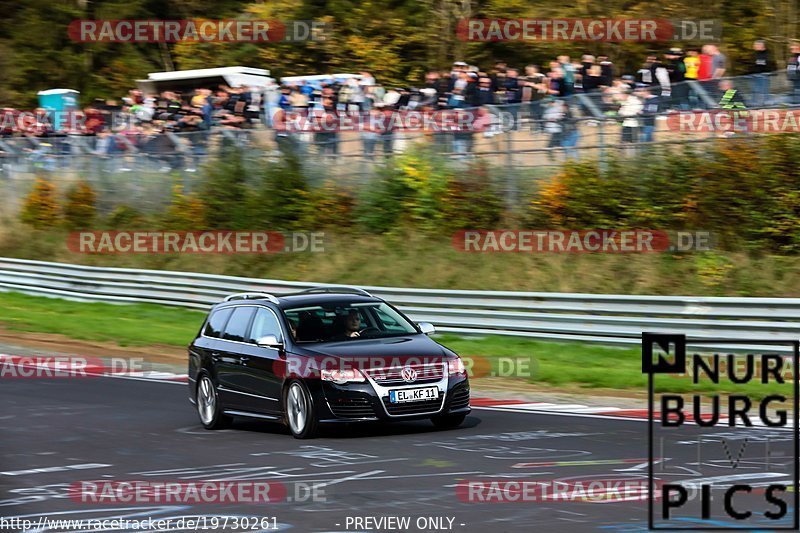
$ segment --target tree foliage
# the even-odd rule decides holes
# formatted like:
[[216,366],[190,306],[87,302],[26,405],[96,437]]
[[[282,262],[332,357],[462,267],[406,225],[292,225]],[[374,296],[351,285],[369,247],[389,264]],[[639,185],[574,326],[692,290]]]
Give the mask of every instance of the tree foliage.
[[[419,83],[426,69],[447,67],[453,60],[463,59],[489,68],[494,60],[503,59],[516,66],[544,63],[560,52],[576,57],[584,52],[609,55],[622,70],[635,71],[648,51],[660,51],[674,43],[581,43],[526,41],[475,43],[458,40],[455,29],[460,18],[608,18],[717,19],[723,24],[723,51],[730,57],[734,73],[742,73],[754,39],[765,38],[780,64],[786,57],[786,42],[798,36],[798,8],[795,0],[610,0],[601,3],[579,0],[568,4],[544,0],[272,0],[267,2],[248,0],[25,0],[4,3],[5,24],[0,25],[0,105],[33,106],[37,90],[59,87],[79,89],[86,102],[95,97],[119,98],[138,79],[153,71],[238,65],[267,68],[276,76],[368,70],[385,84]],[[325,40],[293,43],[179,43],[171,44],[75,43],[67,37],[67,26],[73,19],[186,19],[241,18],[289,21],[314,20],[326,22]]]

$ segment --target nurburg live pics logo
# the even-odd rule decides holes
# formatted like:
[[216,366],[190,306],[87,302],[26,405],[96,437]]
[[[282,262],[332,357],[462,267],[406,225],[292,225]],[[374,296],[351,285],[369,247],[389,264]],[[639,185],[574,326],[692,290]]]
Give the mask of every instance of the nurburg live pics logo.
[[[650,530],[739,530],[800,530],[798,479],[798,457],[800,450],[798,418],[798,366],[800,341],[691,339],[691,345],[735,345],[738,351],[764,346],[764,353],[712,353],[688,353],[686,336],[681,334],[642,333],[642,372],[648,375],[648,525]],[[664,437],[660,442],[660,459],[654,461],[654,433],[657,422],[661,433],[696,438],[698,448],[697,473],[705,465],[700,458],[700,446],[704,443],[716,443],[717,426],[730,432],[751,431],[757,417],[765,431],[774,428],[791,429],[793,449],[787,456],[792,459],[792,484],[783,481],[758,483],[757,488],[740,481],[747,475],[720,476],[687,481],[685,485],[654,479],[654,465],[672,461],[664,450]],[[727,402],[721,402],[723,395],[706,390],[686,394],[689,405],[684,408],[684,396],[663,391],[668,387],[668,381],[660,380],[659,393],[655,393],[654,378],[656,374],[691,376],[692,384],[720,383],[720,378],[729,380],[731,393],[727,395]],[[793,399],[767,390],[763,396],[753,398],[741,393],[738,386],[749,385],[748,390],[753,390],[753,385],[776,386],[784,383],[787,391],[791,385]],[[736,462],[729,457],[731,469],[739,466],[748,440],[745,436]],[[700,507],[689,510],[689,492],[687,488],[693,489],[692,499],[699,498]],[[702,398],[711,400],[712,413],[701,412]],[[785,356],[775,352],[776,348],[789,346],[790,350]],[[693,425],[690,435],[681,429]],[[712,489],[725,491],[712,497]],[[727,416],[720,415],[727,406]],[[709,434],[697,432],[704,428]],[[752,498],[758,497],[754,506]],[[690,526],[674,524],[695,524]],[[790,370],[792,379],[787,377]]]

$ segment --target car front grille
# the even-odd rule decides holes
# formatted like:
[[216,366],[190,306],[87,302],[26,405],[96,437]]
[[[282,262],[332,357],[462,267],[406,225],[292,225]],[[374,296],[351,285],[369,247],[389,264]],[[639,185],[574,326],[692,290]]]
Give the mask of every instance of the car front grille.
[[470,389],[464,385],[460,385],[453,390],[450,400],[449,409],[454,410],[461,409],[469,407],[470,397]]
[[443,398],[438,398],[440,399],[415,402],[399,403],[391,403],[388,397],[384,397],[383,402],[388,414],[397,416],[398,415],[408,415],[425,414],[429,413],[433,414],[441,409]]
[[338,401],[330,402],[331,410],[335,416],[342,418],[349,418],[353,419],[364,418],[375,418],[376,416],[374,409],[370,401],[366,399],[349,399],[345,401]]
[[[365,372],[378,384],[384,386],[392,386],[416,384],[427,384],[439,382],[445,376],[444,363],[432,363],[430,364],[412,364],[404,366],[368,369]],[[402,373],[405,368],[410,368],[414,370],[417,376],[414,381],[405,381],[402,376]]]

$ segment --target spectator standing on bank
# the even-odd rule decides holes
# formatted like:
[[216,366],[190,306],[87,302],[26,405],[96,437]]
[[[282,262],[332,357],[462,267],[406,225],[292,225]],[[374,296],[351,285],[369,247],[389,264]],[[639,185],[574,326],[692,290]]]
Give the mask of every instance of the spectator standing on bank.
[[754,51],[750,71],[752,82],[752,102],[755,107],[760,107],[766,105],[769,92],[769,73],[774,70],[774,65],[767,49],[765,41],[761,40],[756,40],[753,45]]
[[610,59],[606,55],[598,56],[598,62],[601,68],[602,76],[602,85],[609,87],[613,86],[614,74],[614,66]]
[[539,71],[535,65],[528,65],[525,70],[526,74],[522,92],[522,98],[523,104],[527,104],[531,131],[538,131],[540,127],[539,122],[542,117],[542,100],[547,94],[548,88],[545,84],[545,78]]
[[726,57],[719,49],[716,45],[709,45],[709,51],[711,55],[712,67],[711,78],[717,80],[723,78],[726,72],[726,65],[727,61]]
[[506,77],[504,82],[505,94],[505,100],[508,105],[507,110],[511,113],[513,128],[514,130],[518,129],[518,120],[520,104],[522,100],[522,85],[518,75],[518,71],[513,68],[508,68],[506,72]]
[[589,93],[598,92],[603,84],[602,69],[600,65],[591,65],[587,71],[587,73],[584,77],[582,83],[583,89],[585,93]]
[[621,101],[621,105],[618,112],[619,116],[622,117],[622,136],[621,141],[624,143],[634,143],[638,142],[639,116],[643,111],[643,103],[636,95],[629,93],[621,93],[619,97]]
[[585,79],[588,74],[588,72],[595,64],[595,57],[589,54],[584,54],[581,59],[581,66],[579,70],[581,77]]
[[[695,48],[690,48],[686,50],[686,55],[683,59],[685,70],[684,76],[687,82],[697,81],[699,80],[699,76],[701,65],[701,61],[699,51]],[[698,95],[687,83],[687,95],[689,107],[693,109],[696,109],[700,107]]]
[[699,79],[699,74],[701,62],[698,50],[695,48],[690,48],[686,50],[686,55],[683,59],[685,70],[685,79],[694,81]]
[[659,97],[651,93],[649,87],[639,87],[635,93],[642,102],[641,123],[639,142],[644,143],[653,142],[655,127],[655,119],[660,110],[659,107]]
[[489,105],[494,103],[494,94],[491,87],[491,79],[485,76],[478,79],[477,100],[479,106]]
[[548,157],[551,161],[554,160],[554,153],[553,149],[562,145],[563,133],[564,126],[563,121],[565,114],[563,106],[563,100],[553,98],[549,98],[546,102],[543,115],[544,125],[544,131],[550,134],[550,138],[547,146],[548,150]]
[[701,48],[701,52],[699,56],[700,62],[698,73],[698,80],[702,82],[712,79],[712,58],[709,45],[705,45]]
[[636,72],[636,80],[640,85],[653,86],[656,82],[653,72],[652,66],[657,60],[657,56],[651,54],[647,56],[646,60],[640,69]]
[[667,60],[665,66],[668,72],[671,89],[672,103],[671,107],[684,110],[688,108],[688,88],[685,82],[685,64],[683,61],[683,51],[679,48],[671,48],[666,55]]
[[565,83],[563,77],[563,72],[560,67],[556,66],[548,72],[548,76],[549,82],[548,81],[549,88],[548,92],[551,96],[562,97],[566,95]]
[[570,105],[566,99],[560,102],[563,110],[562,127],[561,146],[565,152],[565,159],[578,159],[578,152],[575,148],[579,140],[579,133],[577,121]]
[[652,73],[652,77],[654,81],[653,86],[653,93],[660,97],[662,102],[669,102],[671,99],[671,88],[669,72],[662,61],[656,56],[651,66]]
[[563,73],[565,86],[565,93],[568,97],[574,93],[576,71],[575,67],[570,61],[570,57],[566,55],[560,55],[557,59]]
[[711,46],[707,44],[701,48],[701,54],[699,55],[700,63],[698,71],[698,80],[701,86],[709,96],[713,97],[717,90],[715,86],[717,82],[712,81],[713,67],[713,58],[711,54]]
[[790,51],[787,63],[787,76],[791,83],[790,92],[790,102],[793,104],[800,104],[800,42],[795,41],[790,44]]

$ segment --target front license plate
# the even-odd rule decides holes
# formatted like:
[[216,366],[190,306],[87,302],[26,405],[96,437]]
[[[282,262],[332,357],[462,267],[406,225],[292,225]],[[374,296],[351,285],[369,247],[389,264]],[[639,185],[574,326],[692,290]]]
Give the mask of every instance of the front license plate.
[[389,391],[390,403],[400,403],[420,401],[435,400],[439,398],[439,391],[438,387],[427,387],[423,388],[394,390]]

